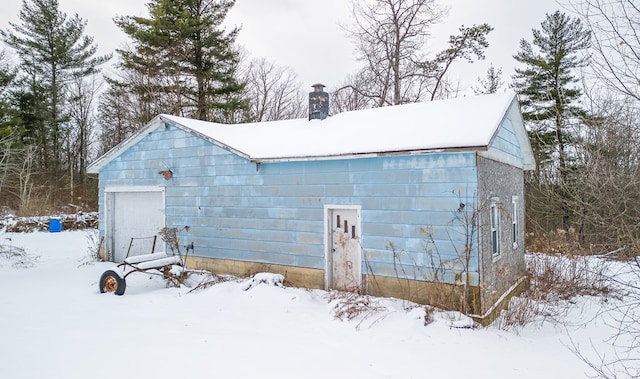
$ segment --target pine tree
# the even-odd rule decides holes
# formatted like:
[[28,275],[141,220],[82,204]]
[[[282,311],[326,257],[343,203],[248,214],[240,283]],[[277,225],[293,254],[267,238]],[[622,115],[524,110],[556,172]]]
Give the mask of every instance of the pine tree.
[[573,19],[556,10],[552,15],[547,14],[541,30],[533,29],[533,45],[523,38],[520,43],[520,51],[513,57],[525,67],[516,69],[513,87],[519,95],[523,111],[523,116],[531,129],[530,137],[540,164],[550,163],[557,154],[558,180],[564,181],[567,168],[567,158],[566,145],[569,141],[569,134],[564,128],[571,118],[585,114],[577,104],[582,92],[575,84],[580,80],[574,75],[574,70],[587,65],[587,58],[579,56],[581,52],[590,46],[590,32],[586,30],[579,19]]
[[483,94],[490,94],[497,93],[501,89],[504,84],[502,80],[502,68],[495,69],[492,64],[487,71],[485,78],[478,78],[479,87],[472,87],[476,95]]
[[[20,24],[10,23],[11,30],[1,30],[0,34],[7,44],[16,51],[21,61],[21,68],[25,75],[22,79],[28,89],[19,96],[25,118],[25,128],[33,133],[37,139],[38,163],[44,169],[57,181],[62,169],[64,139],[68,131],[67,126],[68,115],[66,109],[67,104],[70,99],[66,89],[69,82],[74,78],[88,76],[98,72],[98,67],[109,59],[109,56],[96,56],[97,49],[91,37],[84,35],[85,21],[77,15],[69,17],[58,9],[58,0],[24,0],[19,14]],[[38,119],[36,124],[29,124],[30,115]]]
[[589,60],[580,54],[590,46],[591,35],[578,18],[571,18],[557,10],[541,23],[541,30],[533,29],[533,43],[522,39],[520,43],[520,51],[513,57],[524,66],[515,70],[513,87],[519,95],[525,121],[530,130],[529,135],[537,159],[538,169],[536,180],[539,184],[553,185],[560,200],[560,212],[562,216],[562,228],[569,229],[569,211],[567,207],[565,187],[569,185],[569,175],[572,168],[570,148],[576,135],[572,135],[569,126],[585,116],[584,110],[578,105],[582,92],[576,84],[579,80],[575,75],[575,70],[586,65]]
[[434,59],[420,64],[424,74],[434,81],[433,87],[428,91],[431,93],[430,100],[435,100],[444,93],[452,92],[446,88],[447,84],[446,76],[452,64],[458,60],[463,59],[472,64],[475,58],[481,60],[485,58],[484,53],[485,49],[489,46],[487,35],[494,29],[488,24],[482,24],[469,27],[461,26],[459,29],[460,34],[456,35],[451,35],[449,39],[449,47],[437,54]]
[[13,97],[12,90],[16,81],[17,74],[17,70],[9,66],[5,59],[5,53],[4,50],[0,52],[0,139],[11,136],[14,139],[20,136],[16,134],[16,128],[19,123],[16,110],[13,103]]
[[236,77],[239,61],[239,54],[234,45],[239,29],[235,28],[227,32],[221,27],[227,13],[234,4],[235,0],[152,0],[148,5],[150,18],[126,16],[116,19],[117,25],[134,40],[134,50],[120,51],[123,69],[135,71],[146,77],[151,85],[143,89],[137,84],[136,91],[145,92],[151,97],[163,96],[172,100],[174,112],[200,119],[224,122],[232,120],[234,113],[247,108],[247,103],[241,97],[243,86]]

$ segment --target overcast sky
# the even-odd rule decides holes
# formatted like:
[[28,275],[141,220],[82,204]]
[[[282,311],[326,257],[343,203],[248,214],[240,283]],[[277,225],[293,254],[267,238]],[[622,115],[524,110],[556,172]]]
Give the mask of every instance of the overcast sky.
[[[325,84],[329,93],[343,78],[357,70],[358,65],[354,57],[352,43],[338,27],[338,22],[349,23],[349,0],[237,0],[227,19],[229,25],[239,25],[242,29],[237,40],[254,57],[264,57],[281,65],[291,67],[298,75],[304,87],[319,82]],[[478,77],[484,76],[490,64],[503,69],[503,80],[509,83],[515,62],[512,57],[518,51],[520,38],[532,39],[531,28],[539,28],[546,14],[561,8],[555,0],[441,0],[441,4],[450,7],[449,15],[443,22],[432,29],[433,53],[444,47],[449,35],[454,34],[461,25],[470,26],[474,24],[488,23],[495,28],[489,35],[490,46],[486,53],[486,60],[469,65],[457,65],[452,75],[461,81],[462,86],[475,85]],[[126,36],[113,24],[113,18],[118,15],[135,15],[146,16],[146,0],[59,0],[60,10],[70,15],[76,13],[88,21],[86,33],[94,37],[101,53],[110,53],[127,42]],[[0,15],[0,28],[7,29],[10,21],[17,22],[17,15],[21,6],[21,0],[2,0],[2,11]]]

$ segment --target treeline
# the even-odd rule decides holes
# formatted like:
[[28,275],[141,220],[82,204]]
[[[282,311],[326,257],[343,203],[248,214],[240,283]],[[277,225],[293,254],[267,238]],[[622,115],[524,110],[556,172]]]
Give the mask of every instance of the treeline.
[[[113,21],[129,38],[128,47],[105,56],[98,55],[95,41],[84,33],[86,22],[77,15],[70,16],[60,10],[57,0],[24,0],[16,22],[0,32],[6,47],[12,51],[19,62],[13,66],[5,49],[0,54],[0,204],[25,213],[41,212],[68,203],[96,207],[96,179],[87,177],[85,169],[91,160],[107,151],[132,134],[160,112],[225,123],[274,120],[304,116],[307,94],[293,70],[275,64],[264,58],[251,59],[234,43],[240,29],[226,30],[222,24],[235,1],[219,0],[151,0],[148,4],[148,17],[120,16]],[[100,70],[109,62],[117,74],[105,77]]]
[[545,17],[539,29],[532,30],[532,40],[523,39],[514,57],[519,64],[511,86],[519,95],[522,109],[538,168],[528,176],[526,181],[527,215],[530,248],[540,247],[548,251],[603,253],[620,250],[627,254],[640,255],[640,116],[640,9],[630,1],[618,0],[605,2],[586,0],[572,5],[576,18],[558,11]]
[[[27,214],[68,203],[96,205],[95,178],[86,177],[87,164],[131,135],[160,112],[223,123],[254,122],[306,117],[308,85],[303,86],[292,69],[274,63],[265,58],[252,58],[235,43],[239,28],[226,29],[223,24],[234,0],[149,0],[147,17],[121,16],[113,21],[128,37],[127,47],[105,56],[99,56],[93,39],[84,32],[86,21],[77,15],[69,16],[60,10],[57,0],[23,0],[18,20],[0,33],[5,45],[14,52],[19,62],[12,67],[6,53],[0,56],[0,203]],[[488,44],[485,36],[492,30],[488,24],[460,29],[460,36],[452,36],[449,48],[430,59],[421,54],[428,41],[429,27],[443,18],[446,12],[431,0],[423,0],[407,5],[403,2],[353,2],[354,16],[371,28],[388,29],[380,38],[369,36],[357,22],[344,28],[359,49],[364,68],[346,79],[333,94],[332,113],[362,108],[400,104],[449,96],[445,73],[456,59],[481,59]],[[116,73],[106,77],[100,72],[109,61]],[[408,7],[401,16],[393,7]],[[408,38],[397,38],[399,33],[407,33]]]
[[[253,58],[235,43],[240,29],[223,27],[234,0],[149,0],[147,17],[121,16],[113,21],[128,37],[128,47],[100,57],[93,40],[83,32],[87,21],[60,11],[57,0],[24,0],[17,21],[0,33],[7,48],[13,50],[19,62],[14,67],[4,55],[0,56],[0,203],[26,212],[67,203],[95,204],[95,181],[86,176],[86,164],[135,132],[157,114],[166,113],[224,123],[253,122],[306,117],[308,85],[301,84],[294,71],[263,58]],[[501,67],[492,67],[472,88],[477,93],[490,93],[511,89],[518,92],[538,168],[526,177],[528,231],[538,242],[548,240],[551,235],[585,251],[603,251],[623,246],[630,251],[640,251],[639,123],[640,87],[640,10],[631,1],[617,0],[608,1],[576,0],[568,12],[550,12],[530,36],[523,36],[519,50],[512,54],[518,65],[514,77],[503,79]],[[433,0],[352,0],[350,22],[341,26],[352,41],[361,67],[332,86],[330,113],[460,96],[464,91],[449,71],[456,61],[472,62],[483,59],[493,27],[486,24],[461,27],[456,35],[450,36],[445,50],[433,52],[430,27],[447,17],[447,8]],[[99,71],[109,62],[115,69],[113,76],[105,76]]]

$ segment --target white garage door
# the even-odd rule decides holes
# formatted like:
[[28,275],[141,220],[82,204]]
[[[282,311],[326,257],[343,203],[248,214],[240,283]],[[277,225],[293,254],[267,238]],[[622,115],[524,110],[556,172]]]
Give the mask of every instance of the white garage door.
[[[108,225],[111,232],[112,254],[115,262],[121,262],[126,256],[129,250],[129,256],[147,254],[156,251],[163,250],[164,243],[159,236],[159,232],[165,225],[164,198],[162,191],[131,191],[129,192],[111,192],[111,206],[107,206],[107,210],[110,214]],[[154,249],[153,236],[157,236]]]

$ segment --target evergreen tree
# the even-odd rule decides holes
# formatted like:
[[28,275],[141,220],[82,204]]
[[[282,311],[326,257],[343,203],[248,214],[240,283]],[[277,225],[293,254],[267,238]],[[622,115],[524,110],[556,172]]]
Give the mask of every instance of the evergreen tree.
[[501,89],[504,84],[502,80],[502,68],[495,69],[492,64],[487,71],[485,78],[478,78],[479,87],[473,87],[474,92],[476,95],[483,94],[490,94],[497,93]]
[[234,4],[235,0],[152,0],[148,5],[150,18],[128,16],[116,18],[116,24],[134,40],[134,51],[120,51],[123,69],[136,71],[147,78],[150,85],[145,88],[139,83],[134,85],[135,91],[147,94],[150,98],[163,96],[169,98],[175,113],[200,119],[223,122],[233,121],[235,112],[247,109],[247,102],[242,98],[243,86],[236,77],[239,61],[239,54],[234,45],[239,29],[235,28],[227,33],[221,26],[227,13]]
[[447,73],[454,62],[458,60],[463,59],[473,64],[474,59],[484,60],[484,50],[489,46],[487,35],[494,29],[488,24],[482,24],[469,27],[461,26],[459,29],[460,34],[456,35],[451,35],[449,39],[449,47],[437,54],[435,59],[419,64],[425,75],[434,81],[433,86],[429,91],[431,93],[430,100],[435,100],[440,96],[451,92],[451,89],[446,88],[448,84],[446,78]]
[[533,45],[523,38],[520,43],[520,51],[513,57],[525,67],[515,69],[513,87],[520,96],[524,119],[530,128],[530,138],[537,156],[539,166],[546,164],[557,167],[557,175],[551,174],[563,183],[568,169],[567,155],[567,144],[569,140],[569,132],[564,129],[572,118],[583,116],[584,112],[577,104],[582,92],[575,84],[579,81],[573,71],[587,64],[587,58],[579,54],[590,46],[590,32],[585,29],[580,20],[571,18],[556,10],[552,15],[547,14],[541,30],[533,29]]
[[[571,146],[579,135],[571,133],[570,125],[579,124],[586,112],[578,105],[582,92],[576,84],[580,80],[574,75],[575,70],[586,65],[589,59],[581,53],[590,46],[591,35],[578,18],[571,18],[557,10],[541,23],[541,30],[533,29],[533,42],[522,39],[520,43],[520,51],[513,57],[525,67],[516,68],[513,87],[519,95],[525,121],[529,129],[530,140],[536,156],[538,167],[535,184],[546,189],[539,192],[555,197],[558,205],[557,213],[562,219],[561,228],[569,229],[568,189],[572,167]],[[551,199],[545,197],[540,204],[552,204]]]
[[19,13],[20,24],[10,23],[11,30],[1,30],[0,34],[6,43],[16,51],[21,61],[21,67],[26,76],[22,79],[28,88],[19,97],[26,129],[34,137],[31,141],[37,143],[38,159],[39,163],[55,180],[61,175],[64,155],[63,150],[68,124],[67,104],[69,100],[67,86],[73,78],[88,76],[98,72],[98,66],[106,62],[110,56],[96,56],[97,49],[91,37],[84,35],[85,21],[77,15],[69,17],[58,9],[58,0],[23,0],[22,7]]
[[17,71],[16,69],[10,67],[8,63],[6,63],[4,51],[0,51],[0,139],[9,136],[16,137],[16,128],[19,123],[16,110],[13,103],[13,89],[16,81]]

